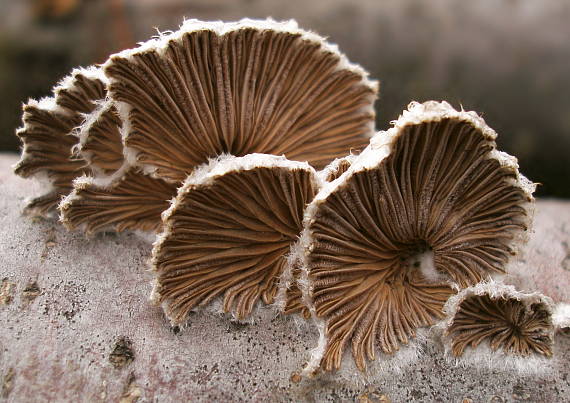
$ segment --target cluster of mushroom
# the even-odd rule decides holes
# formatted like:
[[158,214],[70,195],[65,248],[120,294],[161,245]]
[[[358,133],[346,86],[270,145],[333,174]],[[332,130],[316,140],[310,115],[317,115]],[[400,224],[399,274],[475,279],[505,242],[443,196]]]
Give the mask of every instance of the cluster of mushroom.
[[156,282],[152,296],[173,323],[186,322],[189,312],[222,298],[224,311],[246,320],[259,304],[275,305],[283,314],[298,314],[314,321],[322,335],[304,373],[338,369],[349,346],[359,370],[375,357],[377,348],[390,355],[414,338],[417,329],[440,322],[450,353],[456,356],[485,342],[491,347],[516,356],[552,354],[554,327],[552,302],[548,297],[523,293],[490,281],[492,275],[504,273],[509,259],[523,243],[531,223],[534,185],[519,174],[516,159],[496,150],[495,133],[474,113],[455,110],[445,102],[412,103],[390,130],[374,133],[374,108],[378,84],[320,36],[299,29],[294,21],[284,22],[243,20],[236,23],[186,21],[178,31],[161,35],[132,49],[112,55],[103,66],[75,70],[54,89],[54,96],[24,105],[23,127],[17,132],[23,143],[23,155],[15,169],[18,175],[48,180],[49,192],[28,202],[27,213],[47,216],[57,209],[64,226],[90,234],[102,231],[142,230],[158,232],[151,256]]

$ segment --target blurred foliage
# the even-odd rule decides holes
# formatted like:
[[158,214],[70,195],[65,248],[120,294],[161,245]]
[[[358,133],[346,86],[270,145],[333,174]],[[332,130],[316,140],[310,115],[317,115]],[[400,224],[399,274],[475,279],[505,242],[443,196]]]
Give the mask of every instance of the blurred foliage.
[[[277,19],[296,18],[303,28],[315,30],[339,45],[352,61],[360,63],[381,81],[381,95],[377,107],[377,128],[386,129],[410,101],[447,100],[455,106],[477,111],[499,133],[498,146],[519,158],[522,172],[534,181],[542,183],[538,195],[570,197],[570,81],[567,76],[570,63],[570,2],[565,0],[480,0],[471,3],[452,0],[311,0],[161,0],[23,0],[16,2],[0,1],[0,28],[0,150],[16,150],[18,142],[13,133],[19,125],[21,103],[28,98],[49,95],[49,89],[75,65],[86,65],[104,61],[107,55],[154,35],[154,26],[163,30],[176,29],[184,16],[190,18],[234,20],[244,17],[261,18],[271,16]],[[21,21],[10,21],[19,9]]]

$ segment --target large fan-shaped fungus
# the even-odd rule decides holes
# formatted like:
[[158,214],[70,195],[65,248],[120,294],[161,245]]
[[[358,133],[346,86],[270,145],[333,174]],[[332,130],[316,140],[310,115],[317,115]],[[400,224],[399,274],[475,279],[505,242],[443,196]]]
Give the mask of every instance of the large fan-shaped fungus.
[[476,283],[490,274],[503,272],[506,264],[529,225],[533,185],[518,173],[516,159],[495,150],[495,133],[473,112],[457,112],[447,103],[428,102],[424,104],[411,104],[391,129],[376,135],[368,147],[339,178],[324,187],[307,210],[303,238],[306,254],[303,258],[309,286],[305,294],[322,331],[320,344],[307,368],[308,373],[320,366],[326,370],[339,369],[346,345],[350,343],[356,364],[362,370],[365,366],[365,358],[374,359],[376,345],[385,353],[393,353],[413,336],[416,328],[432,324],[435,318],[441,317],[443,304],[453,292],[448,282],[462,288]]
[[[364,147],[374,121],[373,104],[378,86],[360,67],[350,64],[337,48],[328,44],[319,36],[299,29],[294,21],[284,22],[243,20],[238,23],[207,23],[191,20],[185,22],[179,31],[153,39],[137,48],[111,56],[103,69],[110,79],[109,94],[117,108],[123,124],[122,131],[128,163],[171,183],[179,184],[199,165],[224,153],[241,156],[251,153],[275,154],[321,166],[352,149]],[[83,182],[81,192],[64,203],[63,218],[70,226],[80,225],[76,218],[80,216],[89,229],[104,228],[96,223],[90,223],[84,205],[106,207],[100,201],[109,200],[128,186],[122,182],[134,180],[132,176],[125,175],[104,188]],[[129,225],[118,225],[114,229],[137,228],[135,215],[129,216]],[[159,227],[160,217],[155,214],[154,221]],[[143,227],[154,226],[145,219]],[[82,209],[77,215],[72,212],[76,209]],[[153,192],[152,187],[147,187],[146,192]]]
[[165,229],[155,244],[153,252],[153,266],[158,273],[154,297],[165,304],[165,312],[174,323],[183,321],[190,310],[206,304],[219,296],[223,296],[223,311],[232,311],[239,320],[248,317],[259,298],[266,304],[273,303],[278,290],[279,278],[288,264],[287,256],[302,229],[303,211],[320,187],[316,172],[307,163],[293,162],[279,156],[252,154],[244,157],[227,157],[216,159],[190,176],[184,183],[171,207],[164,214]]

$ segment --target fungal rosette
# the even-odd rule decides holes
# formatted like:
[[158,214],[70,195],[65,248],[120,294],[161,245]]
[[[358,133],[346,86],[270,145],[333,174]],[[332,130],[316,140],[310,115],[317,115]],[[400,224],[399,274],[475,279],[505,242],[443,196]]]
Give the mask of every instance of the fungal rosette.
[[44,195],[32,199],[27,205],[25,211],[34,215],[45,215],[53,211],[62,197],[71,191],[73,179],[89,171],[86,162],[72,152],[79,140],[72,133],[82,123],[86,116],[97,107],[97,103],[105,97],[105,85],[107,81],[101,70],[95,67],[74,69],[71,74],[59,82],[53,90],[53,96],[41,99],[40,101],[30,100],[23,107],[23,127],[16,131],[23,145],[21,158],[14,168],[16,174],[25,178],[33,177],[48,183],[49,188]]
[[[377,91],[377,82],[368,79],[367,73],[358,66],[350,63],[337,49],[315,34],[299,29],[294,21],[285,22],[244,20],[236,23],[208,22],[188,20],[175,32],[161,35],[135,48],[112,55],[102,68],[109,79],[108,94],[112,105],[99,110],[100,117],[89,119],[84,128],[85,138],[117,126],[116,117],[111,109],[116,110],[124,148],[125,164],[133,168],[128,175],[115,175],[111,181],[79,181],[77,191],[62,204],[62,218],[71,228],[82,227],[95,231],[110,227],[114,230],[160,228],[161,222],[158,212],[165,201],[175,196],[175,192],[158,203],[150,203],[152,215],[142,215],[137,200],[148,200],[147,195],[134,192],[135,187],[124,182],[136,180],[142,184],[136,188],[146,193],[153,192],[154,186],[143,186],[142,174],[178,186],[200,165],[222,154],[241,156],[253,153],[284,155],[291,160],[306,161],[318,167],[353,150],[363,149],[373,131],[374,117],[373,105]],[[125,202],[115,212],[111,200],[127,190],[131,203]],[[93,148],[101,149],[106,139],[91,143]],[[101,165],[113,163],[108,156],[105,161],[96,161]],[[88,152],[87,139],[82,145],[81,151]],[[165,186],[160,182],[157,198]],[[127,222],[120,222],[120,215],[124,215]],[[111,217],[107,222],[101,222],[104,216]],[[98,222],[89,222],[92,215]]]
[[331,370],[340,369],[343,353],[350,343],[357,368],[364,370],[367,359],[374,360],[376,347],[391,355],[416,335],[416,329],[430,325],[442,315],[442,306],[455,290],[475,284],[491,275],[503,273],[510,257],[524,240],[531,221],[534,185],[519,174],[516,159],[496,150],[495,133],[474,113],[454,110],[449,104],[430,101],[423,104],[412,103],[389,131],[377,133],[363,152],[341,176],[324,186],[307,209],[302,239],[305,297],[320,330],[321,338],[305,371],[308,375],[318,369]]
[[208,164],[196,170],[185,182],[171,206],[163,215],[164,230],[155,243],[152,256],[152,264],[156,274],[155,300],[163,304],[167,315],[174,324],[183,322],[191,310],[203,307],[219,297],[223,300],[222,309],[240,319],[248,318],[258,301],[268,304],[274,303],[281,277],[290,261],[288,256],[301,231],[304,210],[321,185],[315,170],[306,163],[290,161],[282,157],[260,154],[251,154],[244,157],[225,156],[213,160]]
[[544,367],[546,358],[550,358],[553,354],[554,325],[553,320],[553,300],[539,293],[524,293],[518,291],[512,286],[490,281],[467,288],[448,300],[444,308],[446,319],[440,326],[444,329],[444,343],[447,354],[462,362],[479,365],[483,363],[491,367],[513,367],[522,371],[541,371]]

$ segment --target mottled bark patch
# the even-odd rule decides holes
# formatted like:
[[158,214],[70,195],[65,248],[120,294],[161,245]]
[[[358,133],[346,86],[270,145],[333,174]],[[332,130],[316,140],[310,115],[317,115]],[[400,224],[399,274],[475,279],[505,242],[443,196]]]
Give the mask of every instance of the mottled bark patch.
[[132,342],[128,337],[121,336],[115,343],[112,351],[109,356],[109,360],[115,368],[120,369],[126,366],[131,363],[134,359],[134,352],[132,348]]
[[0,305],[7,305],[11,303],[13,298],[12,295],[12,291],[15,285],[15,283],[9,281],[8,278],[4,278],[0,286]]

